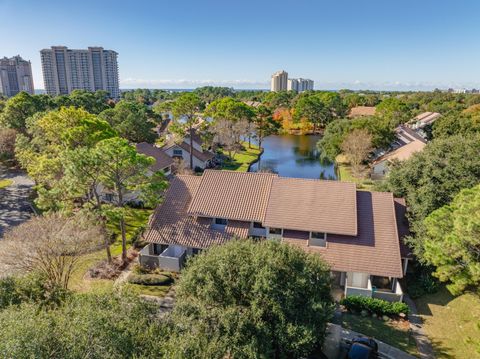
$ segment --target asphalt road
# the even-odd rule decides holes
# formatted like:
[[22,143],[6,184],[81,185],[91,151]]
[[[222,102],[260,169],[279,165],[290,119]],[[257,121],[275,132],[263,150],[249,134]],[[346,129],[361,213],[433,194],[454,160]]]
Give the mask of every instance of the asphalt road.
[[14,181],[14,183],[6,188],[0,189],[0,238],[2,237],[5,230],[9,227],[17,225],[29,219],[32,215],[32,210],[30,205],[29,198],[34,183],[22,172],[10,170],[0,166],[0,179],[10,179]]

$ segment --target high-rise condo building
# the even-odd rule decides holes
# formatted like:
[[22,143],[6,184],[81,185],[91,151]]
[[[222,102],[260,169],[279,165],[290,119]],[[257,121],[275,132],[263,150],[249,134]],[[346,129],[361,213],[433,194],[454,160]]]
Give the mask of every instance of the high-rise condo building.
[[283,71],[278,71],[274,73],[271,77],[271,91],[275,91],[275,92],[279,91],[283,91],[287,90],[288,73],[282,70]]
[[11,58],[5,57],[0,59],[0,94],[9,97],[13,96],[22,91],[25,91],[31,94],[34,94],[34,87],[32,75],[31,65],[30,61],[26,61],[18,55]]
[[117,52],[110,50],[105,50],[101,47],[90,47],[87,49],[69,49],[64,46],[54,46],[49,49],[45,49],[41,50],[41,58],[45,89],[49,95],[57,95],[68,94],[76,89],[80,89],[90,91],[104,90],[108,92],[111,98],[118,99],[120,94],[119,87],[117,56]]
[[288,79],[287,88],[288,91],[294,91],[301,92],[311,90],[313,90],[314,83],[313,80],[300,78],[298,79]]

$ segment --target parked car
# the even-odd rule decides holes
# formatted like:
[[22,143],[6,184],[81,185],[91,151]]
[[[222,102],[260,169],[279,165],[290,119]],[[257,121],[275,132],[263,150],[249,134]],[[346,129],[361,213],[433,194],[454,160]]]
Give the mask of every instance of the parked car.
[[349,359],[374,359],[378,358],[378,344],[374,339],[366,337],[360,337],[353,339],[350,343],[349,349],[346,358]]

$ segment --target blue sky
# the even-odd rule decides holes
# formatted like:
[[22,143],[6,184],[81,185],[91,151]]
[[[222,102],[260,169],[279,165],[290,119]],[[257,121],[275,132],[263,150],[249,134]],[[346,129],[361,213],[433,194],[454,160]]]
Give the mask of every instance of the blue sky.
[[35,0],[0,0],[0,56],[12,56],[18,54],[32,61],[35,88],[43,88],[39,50],[54,45],[65,45],[71,48],[99,46],[118,51],[121,88],[190,88],[210,84],[246,88],[267,88],[271,73],[282,68],[288,71],[291,77],[302,77],[314,79],[316,89],[428,89],[438,87],[480,87],[480,0],[381,0],[348,1],[298,0],[294,1],[272,0],[199,0],[195,1],[139,0],[120,1],[104,0],[61,1]]

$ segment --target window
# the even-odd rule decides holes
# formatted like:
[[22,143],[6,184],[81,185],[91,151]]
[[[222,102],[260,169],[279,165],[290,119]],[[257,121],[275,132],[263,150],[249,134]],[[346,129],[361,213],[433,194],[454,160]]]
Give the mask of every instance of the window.
[[264,226],[263,228],[262,223],[258,222],[253,222],[253,228],[260,229],[264,229]]
[[322,247],[327,247],[326,234],[327,233],[321,232],[311,232],[310,235],[309,241],[309,245],[313,246]]
[[325,239],[325,233],[323,232],[311,232],[311,238],[314,239]]
[[282,235],[282,230],[283,229],[279,228],[270,227],[269,229],[269,233],[273,235]]
[[217,225],[225,225],[223,226],[227,225],[227,219],[219,218],[215,218],[214,224],[215,223]]
[[182,149],[174,149],[173,151],[173,155],[176,156],[183,156],[183,152]]
[[111,193],[106,193],[105,196],[105,200],[109,202],[112,202],[113,200],[113,194]]

